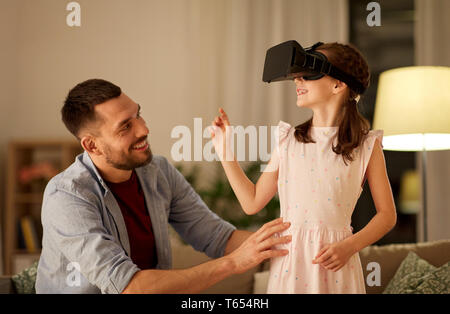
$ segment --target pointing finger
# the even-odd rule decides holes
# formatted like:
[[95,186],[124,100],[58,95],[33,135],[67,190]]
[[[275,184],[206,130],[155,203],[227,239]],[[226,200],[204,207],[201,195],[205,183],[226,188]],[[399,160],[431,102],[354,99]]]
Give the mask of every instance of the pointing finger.
[[220,108],[219,111],[221,113],[221,117],[225,125],[228,126],[230,125],[228,117],[226,113],[223,109],[224,108]]

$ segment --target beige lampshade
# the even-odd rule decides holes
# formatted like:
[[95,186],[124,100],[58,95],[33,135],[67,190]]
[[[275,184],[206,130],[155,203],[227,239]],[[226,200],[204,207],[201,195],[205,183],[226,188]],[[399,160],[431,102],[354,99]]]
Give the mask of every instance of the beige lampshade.
[[432,66],[415,66],[394,69],[383,72],[380,76],[376,102],[373,129],[379,129],[384,130],[383,145],[384,149],[389,150],[404,151],[441,150],[450,149],[450,67]]

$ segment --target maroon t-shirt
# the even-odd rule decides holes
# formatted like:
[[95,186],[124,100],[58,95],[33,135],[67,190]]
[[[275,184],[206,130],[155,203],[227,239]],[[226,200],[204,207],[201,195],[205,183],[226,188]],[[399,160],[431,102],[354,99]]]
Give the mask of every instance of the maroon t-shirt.
[[126,226],[130,243],[131,257],[132,261],[141,269],[151,269],[156,267],[157,261],[156,246],[150,217],[145,202],[145,197],[134,169],[129,180],[119,183],[106,182],[114,195],[120,207]]

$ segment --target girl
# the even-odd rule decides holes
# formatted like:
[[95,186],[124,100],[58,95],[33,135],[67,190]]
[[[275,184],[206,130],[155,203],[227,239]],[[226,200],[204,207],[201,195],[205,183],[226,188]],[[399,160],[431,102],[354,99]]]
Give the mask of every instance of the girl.
[[[358,251],[382,238],[396,224],[396,210],[388,178],[381,144],[383,130],[369,131],[369,122],[358,113],[357,104],[360,96],[343,82],[326,75],[319,78],[300,74],[295,77],[298,107],[307,107],[313,110],[313,118],[295,127],[285,122],[279,122],[279,136],[277,146],[272,155],[267,170],[263,172],[255,186],[245,175],[235,158],[221,159],[227,177],[244,211],[248,214],[254,214],[261,210],[275,194],[279,192],[281,217],[291,222],[291,227],[279,236],[292,236],[292,241],[279,247],[290,251],[288,255],[272,259],[267,293],[365,293],[365,285]],[[315,50],[324,54],[333,65],[354,77],[366,87],[369,83],[369,72],[367,63],[357,49],[349,45],[331,43],[318,46]],[[377,213],[362,230],[354,234],[350,225],[352,213],[367,178]],[[230,124],[226,113],[220,108],[220,114],[212,123],[213,142],[217,151],[228,154],[227,143],[230,132],[225,132]]]

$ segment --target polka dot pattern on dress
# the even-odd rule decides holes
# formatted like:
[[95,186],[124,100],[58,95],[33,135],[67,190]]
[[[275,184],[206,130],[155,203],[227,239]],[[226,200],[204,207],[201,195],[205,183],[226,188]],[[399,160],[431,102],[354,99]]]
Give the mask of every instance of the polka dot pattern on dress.
[[374,133],[368,134],[372,137],[369,143],[364,142],[354,161],[345,166],[342,157],[333,152],[332,147],[335,142],[334,136],[339,128],[311,128],[311,136],[316,143],[301,143],[295,139],[293,127],[285,123],[280,125],[280,133],[279,142],[282,146],[284,158],[279,160],[278,187],[278,193],[282,206],[281,215],[292,223],[288,233],[292,235],[292,241],[289,245],[289,255],[273,259],[267,293],[364,293],[365,281],[360,264],[359,255],[354,255],[348,263],[337,272],[325,269],[320,265],[312,264],[312,260],[325,245],[337,242],[349,237],[352,233],[350,226],[352,213],[359,197],[361,182],[365,168],[373,147]]

